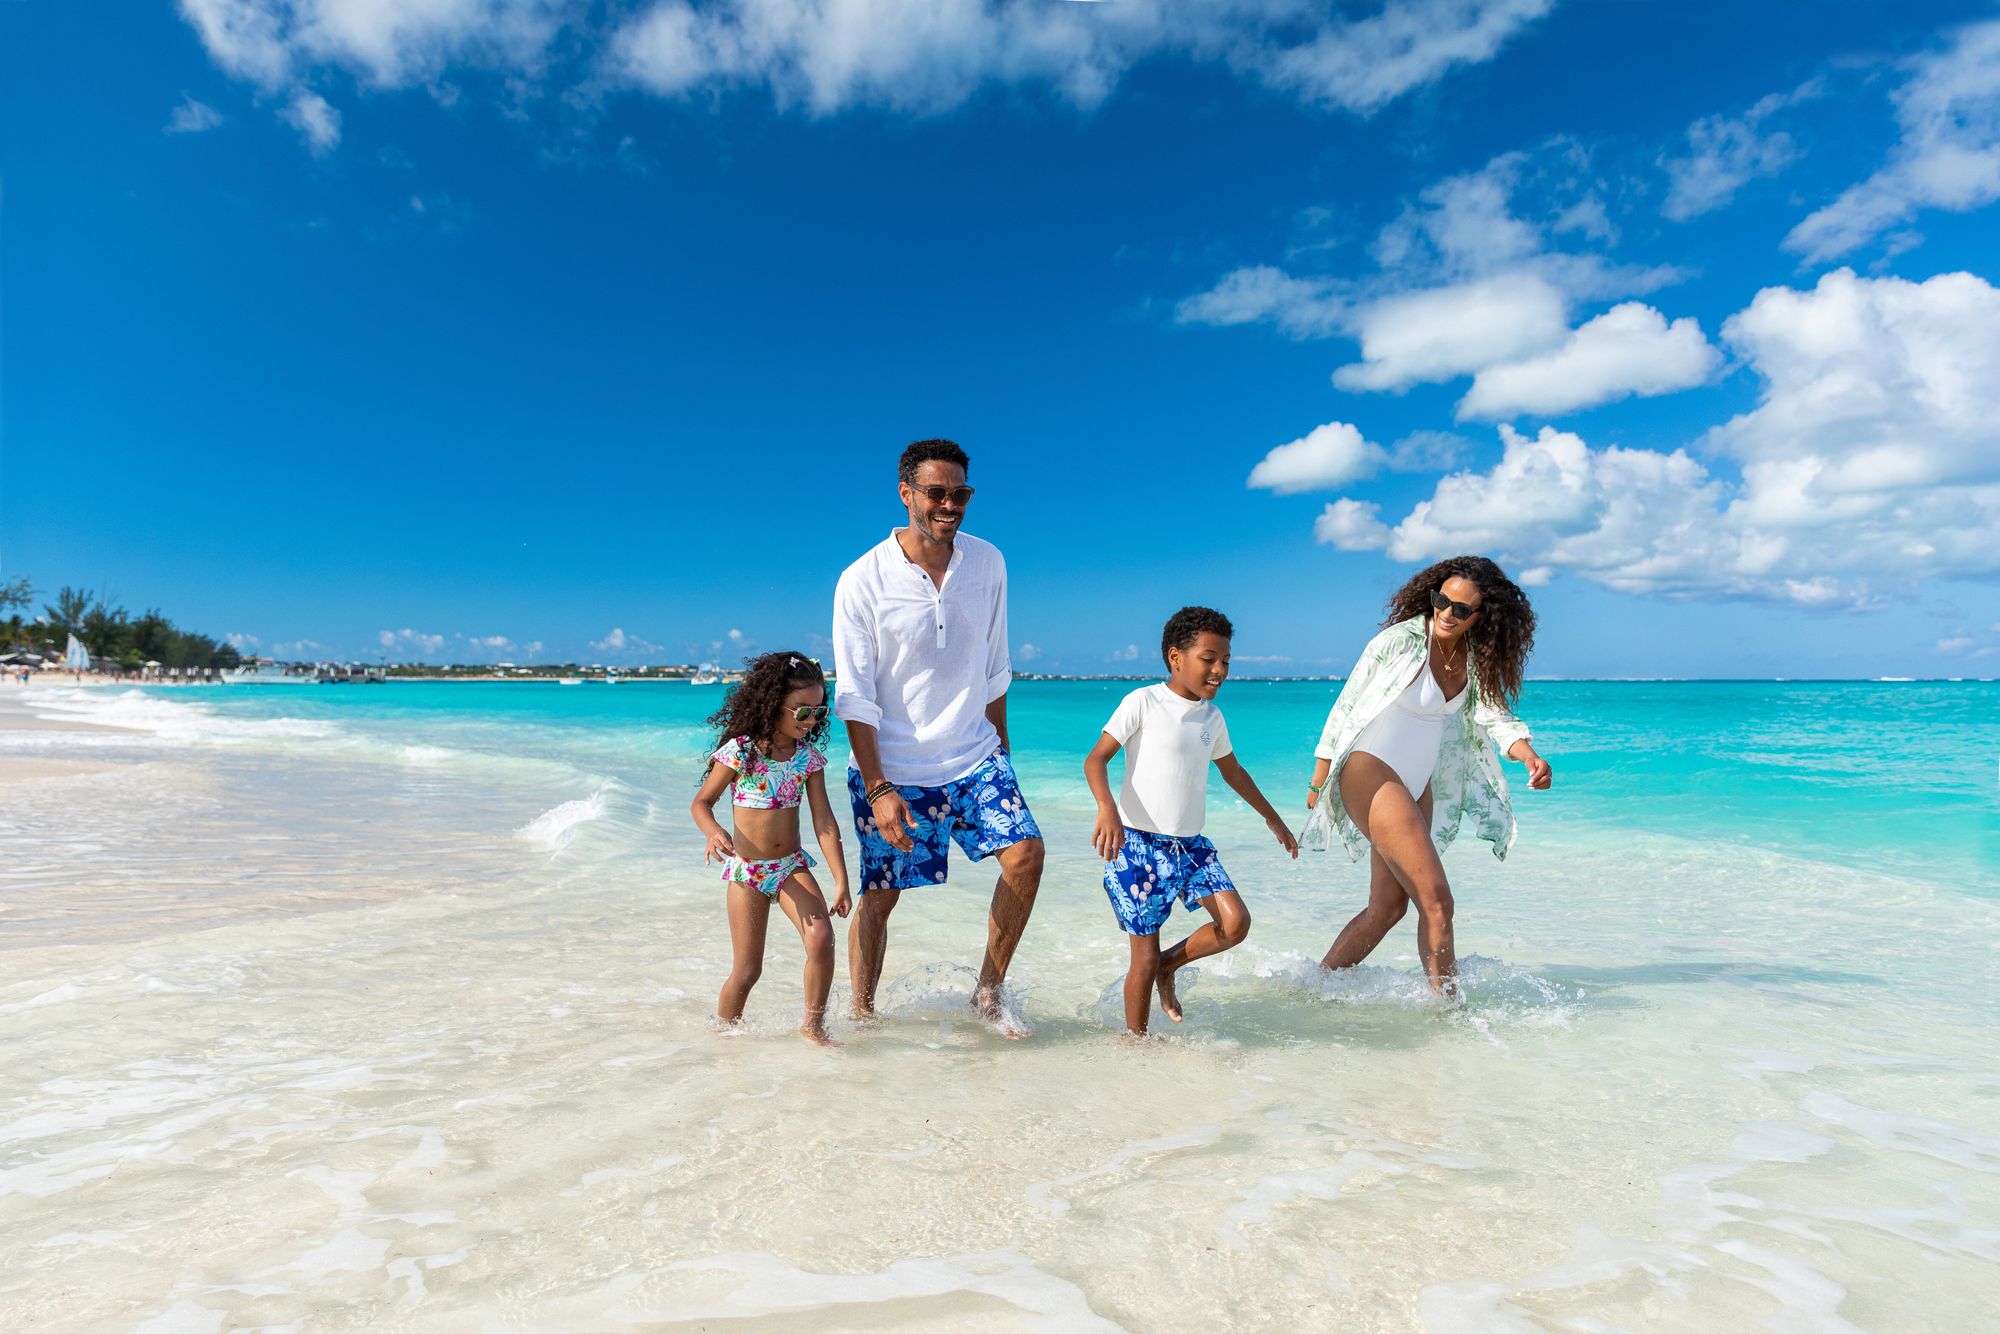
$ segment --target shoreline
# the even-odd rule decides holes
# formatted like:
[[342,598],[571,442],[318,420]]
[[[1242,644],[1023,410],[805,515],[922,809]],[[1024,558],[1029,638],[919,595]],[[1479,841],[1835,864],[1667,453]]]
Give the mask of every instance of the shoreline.
[[[99,772],[110,766],[99,762],[77,759],[69,755],[43,752],[23,752],[0,750],[0,794],[14,785]],[[0,695],[0,733],[44,733],[144,735],[133,729],[66,719],[42,717],[28,710],[28,700],[19,695]]]

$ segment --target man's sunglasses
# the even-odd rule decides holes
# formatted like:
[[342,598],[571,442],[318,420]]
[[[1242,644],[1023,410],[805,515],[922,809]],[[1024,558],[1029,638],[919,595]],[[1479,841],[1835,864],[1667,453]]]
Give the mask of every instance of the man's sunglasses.
[[966,506],[975,494],[975,489],[970,486],[947,487],[939,485],[925,485],[907,484],[913,492],[924,495],[932,505],[941,505],[948,499],[960,507]]
[[1481,608],[1450,599],[1443,594],[1441,590],[1433,590],[1430,595],[1431,603],[1435,611],[1442,612],[1448,608],[1460,619],[1469,619],[1478,614]]
[[792,710],[792,716],[796,722],[819,721],[823,720],[829,715],[829,708],[826,704],[818,706],[798,706]]

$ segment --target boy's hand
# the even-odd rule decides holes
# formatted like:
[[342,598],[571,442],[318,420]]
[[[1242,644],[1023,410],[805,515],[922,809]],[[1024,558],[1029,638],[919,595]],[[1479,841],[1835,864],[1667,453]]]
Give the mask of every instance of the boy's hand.
[[828,909],[833,916],[844,918],[849,915],[852,905],[852,900],[849,888],[843,885],[839,889],[835,899]]
[[1267,826],[1272,832],[1282,848],[1284,848],[1293,859],[1298,859],[1299,849],[1295,836],[1281,819],[1273,818],[1267,821]]
[[1115,809],[1100,808],[1093,829],[1091,838],[1092,846],[1106,863],[1114,860],[1125,839],[1125,830]]
[[708,837],[704,855],[705,864],[717,859],[735,858],[736,852],[729,834],[724,831],[718,830]]

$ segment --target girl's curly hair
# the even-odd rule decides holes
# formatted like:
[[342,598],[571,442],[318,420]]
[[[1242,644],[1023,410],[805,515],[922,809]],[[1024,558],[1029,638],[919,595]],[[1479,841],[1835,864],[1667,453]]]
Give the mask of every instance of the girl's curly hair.
[[1482,607],[1468,632],[1482,698],[1511,709],[1521,689],[1525,664],[1533,645],[1537,619],[1524,592],[1492,560],[1477,556],[1457,556],[1440,561],[1417,573],[1388,600],[1385,627],[1420,615],[1432,615],[1431,595],[1451,578],[1464,578],[1479,587]]
[[[797,652],[781,651],[746,659],[746,672],[741,681],[731,688],[720,708],[706,720],[717,732],[717,746],[735,737],[747,737],[761,750],[766,748],[779,722],[784,700],[792,691],[817,686],[824,689],[827,679],[818,661]],[[823,751],[831,713],[816,723],[805,739],[814,749]],[[704,777],[715,761],[704,768]]]

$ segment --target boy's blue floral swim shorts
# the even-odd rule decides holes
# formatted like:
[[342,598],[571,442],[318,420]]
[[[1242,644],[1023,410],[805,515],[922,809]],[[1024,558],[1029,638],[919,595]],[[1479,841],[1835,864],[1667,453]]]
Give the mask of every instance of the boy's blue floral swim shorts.
[[860,847],[859,894],[879,889],[902,890],[946,882],[948,841],[955,841],[966,857],[976,862],[1010,845],[1043,837],[1023,798],[1009,758],[1003,749],[990,756],[963,777],[939,787],[899,786],[917,828],[910,831],[913,846],[907,853],[893,848],[880,833],[856,768],[848,768],[848,785]]
[[1181,838],[1129,828],[1116,859],[1106,864],[1103,883],[1122,929],[1129,935],[1142,936],[1156,934],[1163,927],[1177,898],[1190,911],[1213,892],[1235,889],[1211,841],[1203,835]]

